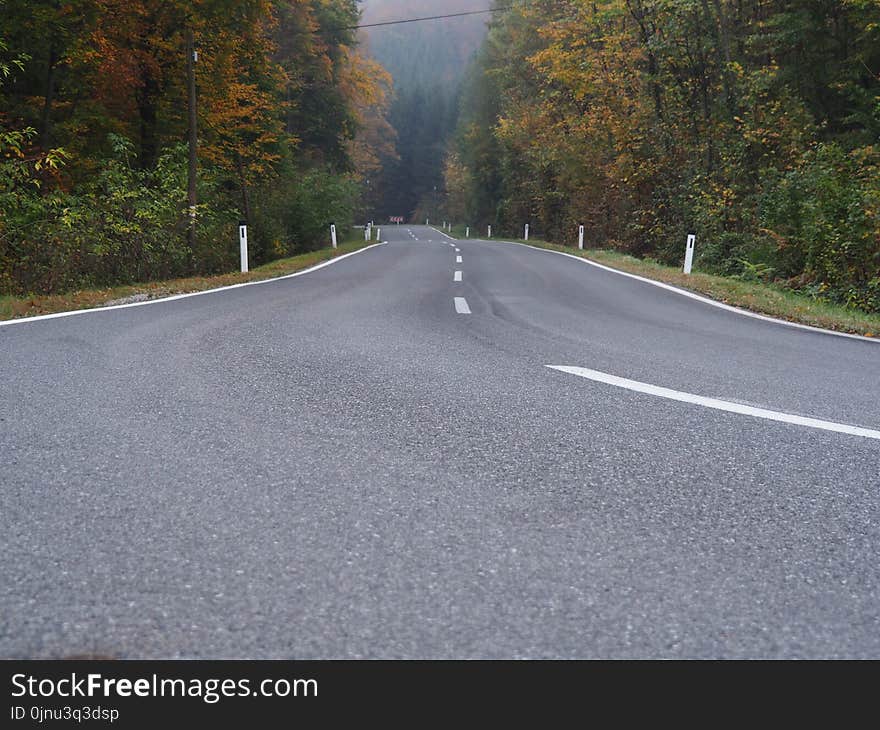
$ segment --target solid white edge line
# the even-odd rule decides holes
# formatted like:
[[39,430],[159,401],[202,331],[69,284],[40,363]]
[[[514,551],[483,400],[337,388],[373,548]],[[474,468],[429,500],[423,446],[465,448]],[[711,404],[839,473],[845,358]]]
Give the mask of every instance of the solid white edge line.
[[518,245],[537,251],[569,257],[584,264],[645,283],[736,314],[771,323],[813,332],[880,344],[880,338],[873,338],[849,333],[839,332],[822,328],[788,321],[719,302],[710,298],[661,282],[619,270],[603,264],[571,254],[550,249],[546,249],[519,242],[494,240],[487,243],[498,243],[506,245]]
[[461,282],[462,280],[462,272],[460,271],[455,271],[454,276],[454,282]]
[[624,378],[581,367],[546,365],[551,369],[628,390],[681,402],[698,405],[712,409],[769,420],[867,438],[880,440],[880,431],[876,430],[764,409],[674,390]]
[[383,241],[347,254],[333,258],[304,270],[279,277],[251,282],[246,282],[213,289],[176,295],[144,301],[110,306],[76,310],[30,317],[23,317],[10,320],[0,321],[0,327],[32,323],[38,321],[63,318],[81,315],[160,304],[205,295],[219,293],[236,289],[281,281],[309,274],[353,256],[363,253],[377,247],[387,245],[388,241]]
[[456,312],[459,314],[471,314],[471,311],[467,302],[464,297],[455,297],[454,301]]
[[439,230],[432,226],[427,226],[431,229],[451,240],[458,240],[450,236],[444,232]]

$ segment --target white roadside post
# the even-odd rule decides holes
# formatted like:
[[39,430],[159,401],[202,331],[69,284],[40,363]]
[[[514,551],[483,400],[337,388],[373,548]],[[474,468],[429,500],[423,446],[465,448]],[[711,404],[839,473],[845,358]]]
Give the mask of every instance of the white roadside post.
[[376,231],[376,240],[378,243],[381,239],[381,228],[377,228]]
[[469,238],[469,231],[470,231],[469,227],[466,227],[466,231],[465,238]]
[[583,250],[584,246],[584,238],[585,228],[582,224],[579,227],[579,249]]
[[685,275],[690,275],[692,271],[693,261],[695,246],[695,234],[690,234],[687,238],[685,262],[683,272]]
[[492,235],[492,227],[490,224],[488,227],[488,238],[491,239]]
[[335,249],[337,248],[337,237],[336,228],[335,224],[331,224],[330,228],[332,248]]
[[527,241],[529,240],[530,225],[529,224],[525,224],[524,235],[524,240]]
[[240,251],[241,273],[249,273],[248,248],[248,241],[247,226],[246,222],[242,221],[239,226],[240,242]]

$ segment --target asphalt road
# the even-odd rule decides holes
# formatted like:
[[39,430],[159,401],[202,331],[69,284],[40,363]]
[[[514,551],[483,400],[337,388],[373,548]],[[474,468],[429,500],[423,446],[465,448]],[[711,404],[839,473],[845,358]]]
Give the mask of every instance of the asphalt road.
[[0,657],[108,656],[133,658],[880,657],[880,440],[706,408],[579,377],[546,366],[580,367],[689,394],[880,430],[880,345],[758,321],[544,251],[502,243],[450,240],[427,227],[382,228],[390,242],[301,277],[164,303],[0,327]]

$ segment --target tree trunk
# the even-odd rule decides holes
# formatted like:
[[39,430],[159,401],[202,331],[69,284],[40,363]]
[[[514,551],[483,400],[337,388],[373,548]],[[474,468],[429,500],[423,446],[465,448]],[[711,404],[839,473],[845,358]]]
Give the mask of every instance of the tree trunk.
[[731,62],[730,35],[729,21],[722,0],[712,0],[717,16],[718,32],[722,79],[726,103],[732,116],[736,114],[737,101],[733,86],[732,73],[730,67]]
[[49,150],[51,145],[51,117],[52,105],[54,100],[55,84],[55,72],[58,61],[58,57],[54,38],[50,43],[44,102],[40,120],[40,143],[41,147],[44,152]]

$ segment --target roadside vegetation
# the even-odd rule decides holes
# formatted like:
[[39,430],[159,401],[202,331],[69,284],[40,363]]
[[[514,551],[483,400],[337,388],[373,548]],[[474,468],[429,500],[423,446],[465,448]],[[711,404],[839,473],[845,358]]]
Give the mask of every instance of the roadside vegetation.
[[[864,312],[812,297],[803,293],[792,291],[747,275],[723,276],[697,270],[686,276],[680,267],[669,266],[651,258],[637,258],[612,249],[587,249],[582,251],[575,247],[558,245],[530,237],[529,241],[513,238],[496,239],[493,232],[493,239],[502,242],[527,243],[531,246],[562,252],[589,260],[623,271],[692,291],[726,304],[780,319],[830,330],[880,338],[880,315]],[[466,226],[454,225],[450,234],[459,239],[465,238]],[[471,239],[485,239],[485,233],[476,236],[471,230]]]
[[[188,277],[208,277],[237,269],[239,220],[248,223],[251,263],[256,266],[325,247],[331,221],[342,231],[360,217],[365,179],[379,168],[378,152],[394,142],[385,120],[391,77],[358,49],[356,0],[91,0],[34,3],[30,0],[0,0],[0,293],[7,303],[43,297]],[[190,209],[188,69],[190,33],[197,58],[193,65],[197,115],[196,205]]]
[[817,307],[837,305],[854,312],[880,313],[880,4],[875,0],[714,1],[570,0],[548,3],[511,3],[499,0],[488,36],[466,80],[456,138],[446,159],[444,218],[468,222],[483,237],[489,223],[497,236],[522,236],[522,225],[530,222],[533,234],[555,243],[570,243],[584,224],[588,243],[675,267],[682,260],[687,234],[697,234],[697,264],[704,273],[732,277],[728,289],[761,282],[787,299],[789,292],[800,292]]
[[275,260],[257,267],[246,273],[237,272],[210,276],[199,276],[97,289],[88,289],[71,291],[64,294],[48,295],[14,296],[6,295],[0,296],[0,320],[4,320],[78,310],[164,298],[170,296],[209,290],[237,284],[267,280],[298,272],[340,256],[360,250],[377,242],[364,242],[362,231],[357,231],[339,243],[338,249],[325,248],[291,257]]

